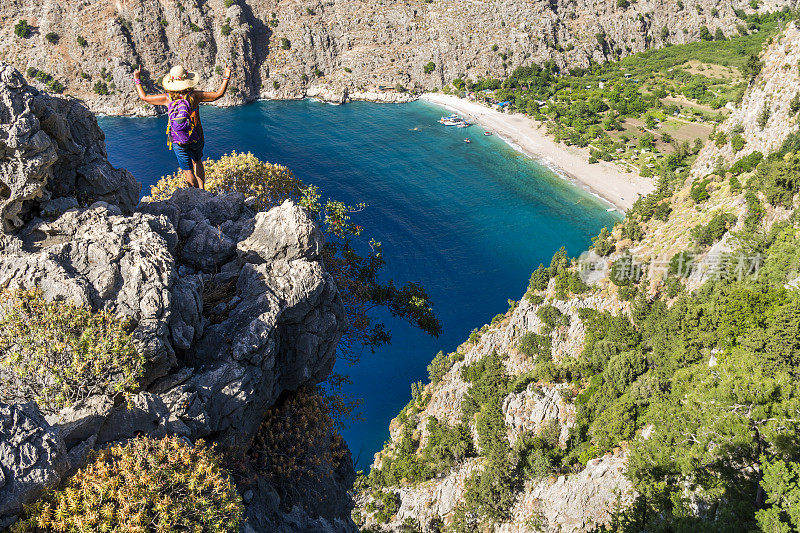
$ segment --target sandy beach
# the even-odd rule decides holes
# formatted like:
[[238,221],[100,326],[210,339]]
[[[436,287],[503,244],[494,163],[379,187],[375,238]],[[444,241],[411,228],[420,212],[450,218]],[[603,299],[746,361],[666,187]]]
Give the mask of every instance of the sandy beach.
[[507,114],[455,96],[435,93],[427,93],[422,96],[421,100],[445,107],[459,114],[471,116],[486,129],[501,137],[514,147],[531,157],[544,163],[557,173],[596,194],[610,203],[623,212],[630,208],[640,195],[646,195],[655,188],[654,181],[623,170],[614,164],[602,161],[590,165],[588,161],[589,155],[588,150],[556,143],[552,138],[548,137],[544,129],[531,119],[521,114]]

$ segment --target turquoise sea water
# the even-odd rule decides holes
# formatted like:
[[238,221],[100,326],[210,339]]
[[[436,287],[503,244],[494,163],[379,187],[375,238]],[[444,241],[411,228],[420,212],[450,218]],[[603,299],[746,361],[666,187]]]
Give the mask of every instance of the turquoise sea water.
[[[388,436],[388,423],[410,399],[410,383],[426,379],[426,366],[438,350],[452,351],[473,330],[508,308],[507,299],[519,299],[524,292],[531,272],[563,245],[574,256],[587,247],[603,225],[611,225],[620,216],[606,212],[607,205],[554,175],[550,170],[511,149],[500,138],[484,136],[481,127],[463,129],[442,127],[435,121],[446,112],[430,104],[373,104],[358,102],[339,107],[312,101],[260,102],[231,109],[202,108],[206,141],[205,156],[214,158],[232,151],[251,151],[262,159],[288,166],[302,181],[319,186],[324,195],[352,204],[365,201],[369,206],[353,218],[383,244],[388,266],[385,274],[400,283],[410,280],[422,282],[430,294],[443,325],[443,335],[434,339],[388,316],[383,316],[393,333],[393,343],[372,354],[366,350],[357,366],[340,363],[337,371],[351,375],[354,384],[347,391],[363,399],[363,420],[342,431],[360,468],[367,467]],[[128,169],[143,183],[143,194],[162,175],[173,172],[178,166],[165,144],[165,117],[138,119],[103,117],[98,120],[105,132],[110,162]]]

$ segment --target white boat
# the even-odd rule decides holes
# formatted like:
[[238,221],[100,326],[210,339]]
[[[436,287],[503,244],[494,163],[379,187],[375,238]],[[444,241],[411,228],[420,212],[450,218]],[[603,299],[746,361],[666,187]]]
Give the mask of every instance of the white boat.
[[471,126],[471,124],[469,122],[463,121],[461,123],[457,124],[457,127],[462,128],[466,128]]
[[463,127],[462,124],[468,124],[463,118],[457,115],[452,115],[445,117],[441,117],[438,122],[446,126],[456,126]]

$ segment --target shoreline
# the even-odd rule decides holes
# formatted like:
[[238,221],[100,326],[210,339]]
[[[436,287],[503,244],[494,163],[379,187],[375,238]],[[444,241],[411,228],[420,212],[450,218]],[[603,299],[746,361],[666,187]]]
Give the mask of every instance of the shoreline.
[[624,214],[633,204],[640,195],[644,196],[655,188],[654,181],[622,170],[610,163],[603,161],[593,164],[588,163],[588,150],[565,146],[552,140],[533,119],[521,114],[507,114],[487,107],[481,104],[453,96],[436,93],[424,93],[419,100],[474,118],[480,125],[499,137],[514,149],[545,165],[562,178],[584,188],[608,203]]

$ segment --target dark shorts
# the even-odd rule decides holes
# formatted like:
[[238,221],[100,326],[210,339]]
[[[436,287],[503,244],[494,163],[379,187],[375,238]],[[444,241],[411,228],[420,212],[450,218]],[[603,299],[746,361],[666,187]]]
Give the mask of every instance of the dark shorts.
[[180,169],[185,170],[193,170],[192,161],[198,162],[203,158],[204,138],[189,144],[183,145],[176,143],[172,143],[172,148],[178,162]]

